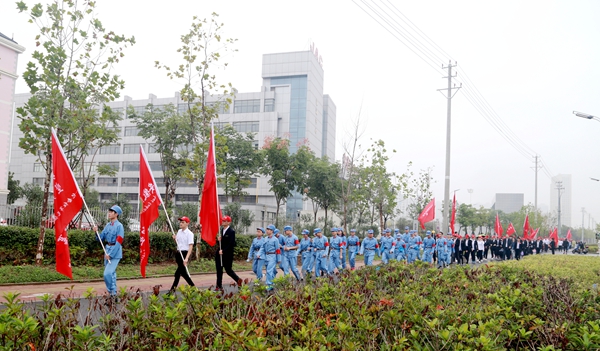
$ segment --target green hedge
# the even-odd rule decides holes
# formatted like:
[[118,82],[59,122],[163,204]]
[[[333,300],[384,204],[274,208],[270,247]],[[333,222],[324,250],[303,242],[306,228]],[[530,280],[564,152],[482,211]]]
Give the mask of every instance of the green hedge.
[[[0,230],[0,265],[9,264],[13,265],[34,263],[39,235],[39,229],[11,226],[2,226]],[[68,234],[72,265],[96,264],[102,256],[102,249],[93,231],[69,230]],[[176,252],[175,243],[170,233],[162,232],[150,233],[150,250],[149,263],[157,263],[174,261]],[[121,262],[128,263],[139,263],[139,232],[127,232],[123,245],[123,258]],[[233,257],[238,260],[245,259],[254,236],[236,235],[236,246]],[[44,244],[44,263],[49,264],[54,263],[54,256],[55,242],[53,229],[47,229]],[[208,246],[205,241],[201,243],[200,258],[213,258],[218,246],[212,247]]]

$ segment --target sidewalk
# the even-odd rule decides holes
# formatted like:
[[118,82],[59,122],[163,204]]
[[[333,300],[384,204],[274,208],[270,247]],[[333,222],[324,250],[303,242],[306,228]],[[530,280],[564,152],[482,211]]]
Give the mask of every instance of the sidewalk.
[[[19,299],[24,302],[35,301],[41,300],[41,296],[48,294],[55,296],[59,294],[67,294],[73,297],[81,297],[88,289],[92,288],[96,295],[102,295],[106,293],[105,281],[101,280],[99,281],[76,282],[37,283],[18,285],[0,285],[0,304],[2,304],[7,300],[3,297],[7,292],[20,293]],[[139,290],[152,292],[155,286],[160,286],[159,290],[165,292],[171,287],[174,277],[172,276],[152,278],[118,279],[118,269],[117,272],[117,289],[123,288],[130,289],[134,291]],[[208,288],[215,285],[216,281],[216,273],[192,273],[191,277],[195,285],[202,288]],[[251,271],[239,271],[235,273],[243,280],[249,282],[256,278],[255,274]],[[235,283],[224,271],[223,280],[223,286]],[[356,264],[357,268],[362,267],[364,263],[361,255]],[[278,267],[277,272],[278,277],[284,275]],[[181,279],[179,286],[186,285],[185,280]],[[300,272],[301,267],[297,266]]]

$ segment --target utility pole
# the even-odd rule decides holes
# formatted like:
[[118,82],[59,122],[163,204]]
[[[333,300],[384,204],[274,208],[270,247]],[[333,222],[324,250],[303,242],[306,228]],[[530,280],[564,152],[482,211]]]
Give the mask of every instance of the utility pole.
[[[447,124],[446,147],[445,177],[444,199],[442,212],[443,216],[443,229],[444,233],[448,233],[449,227],[449,220],[448,218],[450,206],[449,194],[450,182],[450,162],[451,140],[451,100],[462,85],[462,84],[458,87],[452,85],[452,78],[457,76],[456,75],[452,76],[452,68],[456,66],[456,61],[454,65],[452,65],[450,60],[448,66],[444,67],[442,64],[442,69],[448,69],[448,75],[442,78],[448,78],[448,83],[447,88],[437,90],[444,94],[442,91],[446,90],[446,95],[444,95],[447,100]],[[456,89],[456,91],[452,91]]]
[[585,212],[585,208],[582,207],[582,221],[581,236],[582,234],[581,239],[582,243],[584,240],[584,224]]
[[534,156],[535,160],[535,169],[534,167],[535,173],[535,196],[534,207],[536,211],[537,209],[538,189],[538,170],[542,167],[538,166],[538,160],[539,156],[537,155]]
[[556,188],[558,191],[558,226],[557,233],[558,231],[558,236],[561,237],[561,192],[564,188],[562,185],[562,181],[557,181],[556,184]]

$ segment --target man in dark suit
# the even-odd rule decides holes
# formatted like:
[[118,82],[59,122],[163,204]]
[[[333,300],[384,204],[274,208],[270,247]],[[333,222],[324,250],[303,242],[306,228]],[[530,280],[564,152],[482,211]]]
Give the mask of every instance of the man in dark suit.
[[231,216],[224,216],[222,219],[222,231],[217,238],[219,242],[219,250],[216,251],[215,260],[217,274],[216,291],[222,291],[223,289],[222,285],[223,269],[224,267],[226,272],[240,287],[243,282],[232,269],[233,257],[235,242],[235,230],[230,227],[231,221]]

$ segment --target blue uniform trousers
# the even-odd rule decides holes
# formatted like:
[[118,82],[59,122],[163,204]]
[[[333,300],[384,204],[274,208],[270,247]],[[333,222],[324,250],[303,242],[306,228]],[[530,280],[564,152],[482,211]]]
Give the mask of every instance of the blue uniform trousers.
[[339,272],[343,266],[341,266],[340,251],[335,249],[331,249],[330,253],[329,262],[329,273],[332,274],[334,273],[334,269],[337,268]]
[[365,249],[364,254],[364,262],[365,266],[372,266],[375,254],[375,250],[373,250]]
[[261,280],[263,276],[263,272],[262,272],[265,261],[264,259],[259,259],[255,258],[253,262],[253,271],[258,279]]
[[115,296],[117,293],[117,287],[116,282],[117,280],[116,269],[121,258],[111,258],[110,263],[105,258],[104,262],[105,268],[103,276],[108,291],[111,296]]
[[424,250],[423,261],[425,262],[432,263],[433,255],[433,248],[425,248]]

